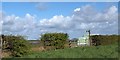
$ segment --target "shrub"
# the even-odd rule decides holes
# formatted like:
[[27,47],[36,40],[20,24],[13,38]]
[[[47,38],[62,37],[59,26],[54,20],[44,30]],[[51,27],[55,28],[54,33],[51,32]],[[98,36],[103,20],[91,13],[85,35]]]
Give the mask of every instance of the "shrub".
[[57,49],[61,49],[65,47],[64,46],[66,42],[66,41],[68,38],[69,37],[67,33],[48,33],[41,35],[41,40],[44,46],[44,47],[49,46],[53,46]]
[[2,36],[3,38],[3,49],[11,52],[11,55],[15,57],[20,57],[29,53],[30,51],[30,44],[26,41],[28,40],[24,40],[26,39],[22,36],[18,36],[8,35],[4,35]]

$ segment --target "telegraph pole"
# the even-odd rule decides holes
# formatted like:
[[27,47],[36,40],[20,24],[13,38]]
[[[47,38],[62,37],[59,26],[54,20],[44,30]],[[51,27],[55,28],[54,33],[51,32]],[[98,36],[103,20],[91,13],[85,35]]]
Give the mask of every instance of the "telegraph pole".
[[89,45],[91,46],[90,34],[91,34],[90,30],[85,31],[88,32],[89,36]]

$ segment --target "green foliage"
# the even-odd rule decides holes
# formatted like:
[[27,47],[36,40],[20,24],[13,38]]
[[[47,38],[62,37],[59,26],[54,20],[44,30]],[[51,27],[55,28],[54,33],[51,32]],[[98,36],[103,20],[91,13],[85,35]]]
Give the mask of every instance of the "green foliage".
[[18,36],[8,35],[4,35],[2,36],[3,38],[3,49],[11,52],[11,55],[15,57],[20,57],[29,53],[30,51],[30,45],[27,40],[24,40],[26,39],[22,36]]
[[94,35],[90,37],[92,39],[92,43],[96,43],[97,47],[99,45],[107,45],[112,44],[118,42],[118,37],[120,37],[120,35]]
[[47,33],[42,35],[41,36],[41,40],[44,46],[53,46],[57,49],[65,48],[64,47],[64,45],[69,36],[67,35],[69,34],[61,33]]

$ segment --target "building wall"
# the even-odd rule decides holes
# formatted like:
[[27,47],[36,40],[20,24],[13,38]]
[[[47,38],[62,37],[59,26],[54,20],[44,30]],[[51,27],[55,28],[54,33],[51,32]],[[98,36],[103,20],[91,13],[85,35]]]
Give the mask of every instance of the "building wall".
[[77,45],[80,46],[85,45],[89,45],[89,36],[87,35],[83,37],[80,37],[77,42]]

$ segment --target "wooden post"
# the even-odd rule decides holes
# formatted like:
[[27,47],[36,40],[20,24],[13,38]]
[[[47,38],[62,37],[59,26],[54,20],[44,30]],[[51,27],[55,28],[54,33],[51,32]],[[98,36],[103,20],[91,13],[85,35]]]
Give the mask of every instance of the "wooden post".
[[71,48],[71,41],[69,41],[69,48]]
[[0,38],[0,60],[2,60],[2,41],[3,43],[2,39],[3,35],[1,35]]

